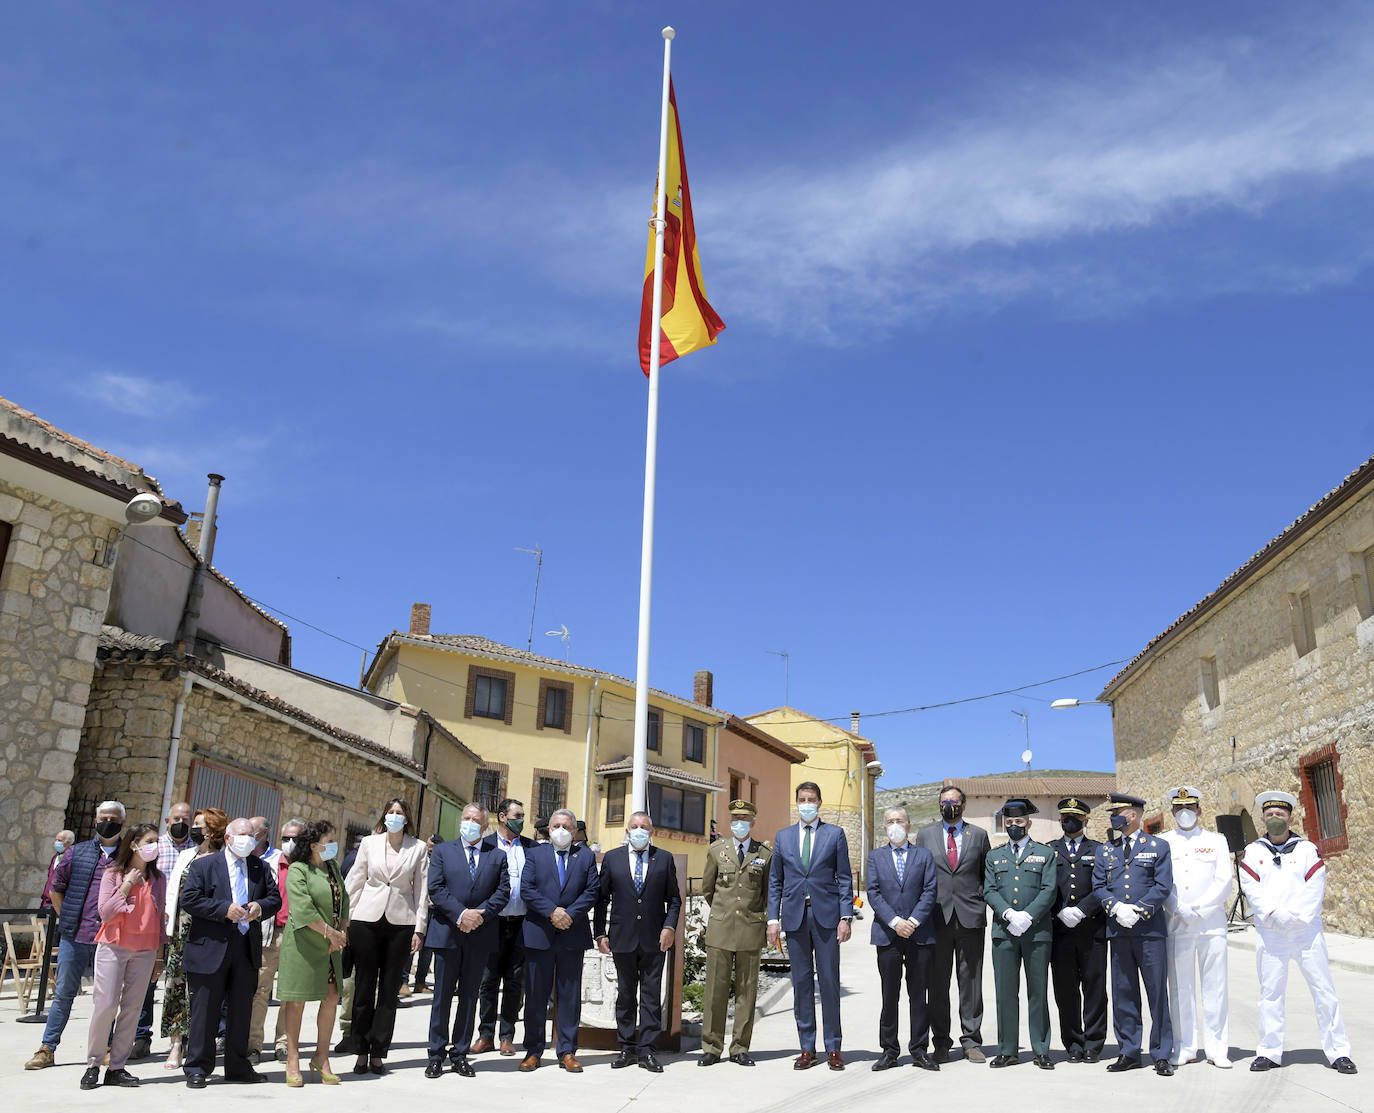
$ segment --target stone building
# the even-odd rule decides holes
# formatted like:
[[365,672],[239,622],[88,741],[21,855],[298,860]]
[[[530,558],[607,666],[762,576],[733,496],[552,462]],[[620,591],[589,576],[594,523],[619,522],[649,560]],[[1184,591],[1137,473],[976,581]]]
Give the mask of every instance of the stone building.
[[1101,808],[1110,793],[1116,791],[1117,780],[1114,774],[1074,775],[1028,773],[962,778],[945,778],[944,787],[957,786],[966,794],[964,820],[987,831],[995,846],[1005,841],[1002,818],[996,814],[1009,798],[1027,797],[1039,811],[1030,819],[1031,837],[1045,843],[1062,835],[1057,808],[1059,800],[1071,797],[1079,798],[1092,809],[1085,828],[1087,835],[1098,840],[1105,838],[1109,827],[1107,813]]
[[9,903],[35,901],[42,887],[53,835],[63,826],[97,655],[98,641],[111,590],[113,546],[125,524],[124,506],[138,494],[155,494],[164,504],[159,518],[134,528],[145,535],[172,534],[187,516],[141,469],[54,427],[6,399],[0,398],[0,820],[7,834],[0,841],[0,888]]
[[1146,646],[1105,688],[1100,697],[1112,705],[1118,779],[1151,802],[1150,825],[1167,823],[1162,799],[1169,786],[1187,781],[1203,791],[1204,821],[1213,826],[1219,813],[1237,817],[1247,837],[1254,838],[1253,799],[1259,790],[1279,787],[1301,798],[1294,826],[1318,843],[1328,868],[1326,919],[1331,928],[1355,934],[1374,934],[1374,822],[1369,805],[1374,802],[1374,461],[1372,457]]

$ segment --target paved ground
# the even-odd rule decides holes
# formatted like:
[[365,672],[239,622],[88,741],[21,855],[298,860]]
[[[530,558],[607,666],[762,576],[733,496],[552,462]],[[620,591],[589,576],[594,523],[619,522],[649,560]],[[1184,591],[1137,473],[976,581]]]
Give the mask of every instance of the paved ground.
[[[838,1106],[884,1108],[916,1100],[940,1102],[962,1109],[988,1108],[988,1102],[1014,1103],[1018,1113],[1061,1113],[1066,1106],[1088,1107],[1110,1101],[1169,1103],[1198,1110],[1374,1110],[1374,940],[1331,936],[1331,949],[1339,964],[1334,972],[1361,1075],[1347,1078],[1328,1069],[1318,1048],[1311,1003],[1295,967],[1292,972],[1288,1029],[1290,1051],[1281,1071],[1253,1075],[1246,1068],[1255,1046],[1257,985],[1252,941],[1245,932],[1231,938],[1231,1040],[1236,1068],[1226,1073],[1202,1063],[1183,1068],[1171,1079],[1145,1071],[1109,1076],[1100,1065],[1067,1065],[1056,1047],[1057,1070],[1042,1073],[1028,1063],[998,1071],[957,1059],[936,1074],[902,1068],[874,1075],[878,998],[876,969],[865,926],[842,950],[847,1071],[792,1071],[796,1042],[790,988],[770,995],[755,1026],[755,1069],[723,1063],[707,1070],[696,1067],[696,1053],[665,1057],[667,1071],[658,1077],[638,1069],[611,1072],[609,1052],[584,1053],[585,1074],[573,1077],[547,1062],[535,1075],[519,1075],[516,1060],[489,1055],[478,1057],[476,1079],[422,1077],[428,997],[414,999],[401,1010],[391,1077],[344,1078],[342,1086],[329,1089],[311,1080],[300,1092],[287,1092],[279,1063],[265,1067],[274,1085],[250,1088],[214,1082],[202,1093],[187,1092],[178,1073],[163,1072],[160,1055],[131,1067],[146,1082],[136,1095],[78,1091],[90,997],[79,997],[55,1069],[25,1073],[21,1065],[38,1043],[38,1027],[14,1023],[14,1001],[0,1001],[0,1086],[15,1112],[104,1106],[136,1097],[139,1111],[237,1107],[264,1100],[307,1111],[372,1110],[422,1100],[518,1104],[606,1113],[659,1106],[830,1113]],[[990,963],[987,972],[985,1041],[995,1040]],[[336,1070],[350,1063],[336,1056]]]

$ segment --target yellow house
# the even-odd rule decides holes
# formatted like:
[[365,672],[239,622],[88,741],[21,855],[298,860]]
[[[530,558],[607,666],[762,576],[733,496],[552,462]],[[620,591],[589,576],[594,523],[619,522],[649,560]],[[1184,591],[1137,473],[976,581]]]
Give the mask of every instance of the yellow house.
[[[430,634],[430,606],[415,604],[408,633],[394,632],[384,638],[364,677],[364,686],[380,696],[421,706],[486,760],[479,761],[473,786],[449,786],[452,796],[480,801],[494,814],[501,798],[522,800],[529,822],[566,806],[586,823],[588,841],[608,849],[623,842],[633,750],[634,683],[626,678],[510,647],[480,636]],[[650,696],[648,800],[659,846],[688,857],[689,877],[702,875],[716,794],[726,788],[718,779],[719,730],[728,716],[706,704],[653,689]],[[455,799],[441,808],[440,833],[446,837],[456,834],[460,810]]]
[[859,734],[859,715],[852,715],[850,731],[790,707],[781,707],[749,716],[744,719],[805,754],[807,760],[791,767],[793,798],[791,821],[796,822],[795,787],[809,780],[820,786],[822,796],[821,819],[845,827],[857,889],[861,887],[863,868],[872,845],[874,784],[881,771],[874,743]]

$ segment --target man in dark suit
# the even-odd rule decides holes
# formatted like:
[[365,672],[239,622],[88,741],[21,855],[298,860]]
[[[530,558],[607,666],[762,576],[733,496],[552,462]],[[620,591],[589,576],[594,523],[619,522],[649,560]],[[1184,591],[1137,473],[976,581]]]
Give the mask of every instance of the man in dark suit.
[[511,893],[510,901],[498,917],[498,940],[489,957],[479,992],[479,1015],[478,1038],[471,1049],[475,1055],[496,1048],[499,997],[499,1046],[501,1056],[513,1056],[515,1026],[523,1003],[525,981],[523,931],[525,907],[520,895],[520,882],[526,854],[537,844],[523,834],[525,810],[522,802],[508,797],[499,803],[497,831],[483,839],[484,850],[500,850],[506,857]]
[[[459,837],[436,845],[431,852],[428,876],[428,897],[434,910],[425,941],[435,954],[435,991],[431,1005],[426,1078],[441,1078],[446,1050],[454,1073],[470,1078],[476,1073],[467,1058],[480,984],[490,955],[498,941],[498,915],[510,898],[510,883],[505,855],[482,842],[488,815],[480,804],[469,804],[462,813]],[[449,1020],[455,988],[458,995],[458,1011],[450,1030]]]
[[224,1076],[227,1080],[257,1083],[267,1079],[253,1068],[248,1057],[253,998],[261,962],[262,934],[259,921],[276,915],[281,903],[273,872],[251,853],[258,843],[250,819],[237,818],[228,825],[224,851],[194,860],[186,870],[179,906],[191,917],[182,958],[189,991],[190,1017],[184,1071],[189,1088],[204,1088],[216,1061],[216,1035],[222,1011],[226,1011]]
[[906,808],[894,807],[883,814],[889,844],[870,851],[867,868],[867,891],[874,918],[869,941],[876,946],[882,996],[879,1024],[880,1057],[871,1069],[878,1072],[897,1066],[900,1055],[898,1014],[903,981],[906,987],[909,1011],[909,1044],[914,1066],[938,1072],[939,1067],[925,1050],[929,1029],[927,1005],[927,980],[936,937],[935,922],[938,888],[935,864],[929,850],[909,843],[910,821]]
[[654,1052],[661,1029],[662,979],[666,952],[674,942],[682,901],[673,855],[652,845],[653,826],[648,812],[638,811],[631,813],[626,828],[629,843],[608,851],[603,857],[593,930],[601,953],[613,955],[618,979],[616,1015],[620,1055],[611,1065],[614,1070],[637,1064],[653,1073],[664,1071]]
[[839,945],[849,939],[853,914],[852,873],[844,828],[818,820],[821,791],[814,782],[802,782],[795,791],[799,822],[778,832],[769,877],[767,938],[775,946],[786,931],[797,1028],[801,1053],[794,1063],[794,1069],[805,1070],[819,1062],[816,1050],[815,982],[819,979],[828,1068],[843,1071],[839,975]]
[[915,842],[931,852],[936,866],[938,886],[937,935],[929,982],[929,1016],[935,1062],[948,1062],[952,1044],[949,990],[951,975],[957,976],[961,1030],[960,1040],[967,1060],[984,1063],[981,1030],[983,1012],[982,973],[986,942],[986,907],[983,890],[985,863],[991,845],[987,833],[962,821],[966,796],[957,786],[947,786],[940,794],[941,820],[920,829]]
[[1070,1063],[1099,1061],[1105,1041],[1107,1022],[1107,961],[1106,920],[1101,903],[1092,890],[1092,871],[1095,857],[1102,844],[1082,834],[1090,807],[1077,797],[1068,797],[1058,802],[1064,836],[1049,843],[1058,855],[1057,888],[1051,957],[1053,987],[1058,1010],[1060,1036]]
[[525,1056],[519,1068],[523,1073],[536,1070],[546,1043],[546,1025],[551,994],[557,993],[556,1051],[561,1068],[575,1074],[584,1069],[575,1057],[580,1020],[582,971],[585,951],[593,944],[589,914],[596,904],[600,881],[593,851],[585,844],[575,844],[576,820],[571,810],[559,809],[549,817],[549,843],[536,846],[527,854],[520,892],[527,907],[523,935],[526,952]]

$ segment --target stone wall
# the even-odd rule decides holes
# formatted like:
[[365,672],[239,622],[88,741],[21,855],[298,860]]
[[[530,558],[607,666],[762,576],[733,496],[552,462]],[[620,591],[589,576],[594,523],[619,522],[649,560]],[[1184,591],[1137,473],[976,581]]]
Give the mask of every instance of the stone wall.
[[92,562],[94,538],[106,539],[117,524],[0,480],[0,521],[12,524],[11,539],[0,576],[0,823],[7,834],[0,841],[0,891],[8,904],[38,904],[54,834],[62,828],[97,649],[97,639],[108,601],[112,572]]
[[[415,781],[220,692],[195,683],[187,700],[173,798],[187,799],[193,762],[201,762],[280,788],[282,820],[294,815],[331,820],[341,832],[349,825],[373,827],[389,797],[402,796],[415,806],[419,785]],[[175,667],[159,664],[118,662],[105,665],[94,678],[73,786],[77,794],[118,798],[127,805],[131,821],[158,822],[174,709],[183,684]]]
[[[1374,935],[1374,815],[1368,806],[1374,802],[1374,616],[1365,617],[1368,604],[1359,556],[1374,544],[1374,492],[1372,488],[1295,542],[1210,611],[1193,620],[1108,695],[1113,700],[1118,782],[1149,799],[1149,814],[1163,813],[1163,795],[1172,784],[1193,783],[1204,793],[1204,824],[1213,828],[1217,813],[1238,814],[1252,822],[1255,793],[1272,787],[1299,794],[1304,790],[1302,763],[1331,746],[1342,778],[1348,848],[1324,847],[1328,865],[1326,923],[1336,931]],[[1311,596],[1317,648],[1299,657],[1289,601],[1304,590]],[[1294,828],[1311,837],[1317,834],[1309,796],[1297,813]],[[1218,705],[1209,707],[1208,674],[1215,660]]]

